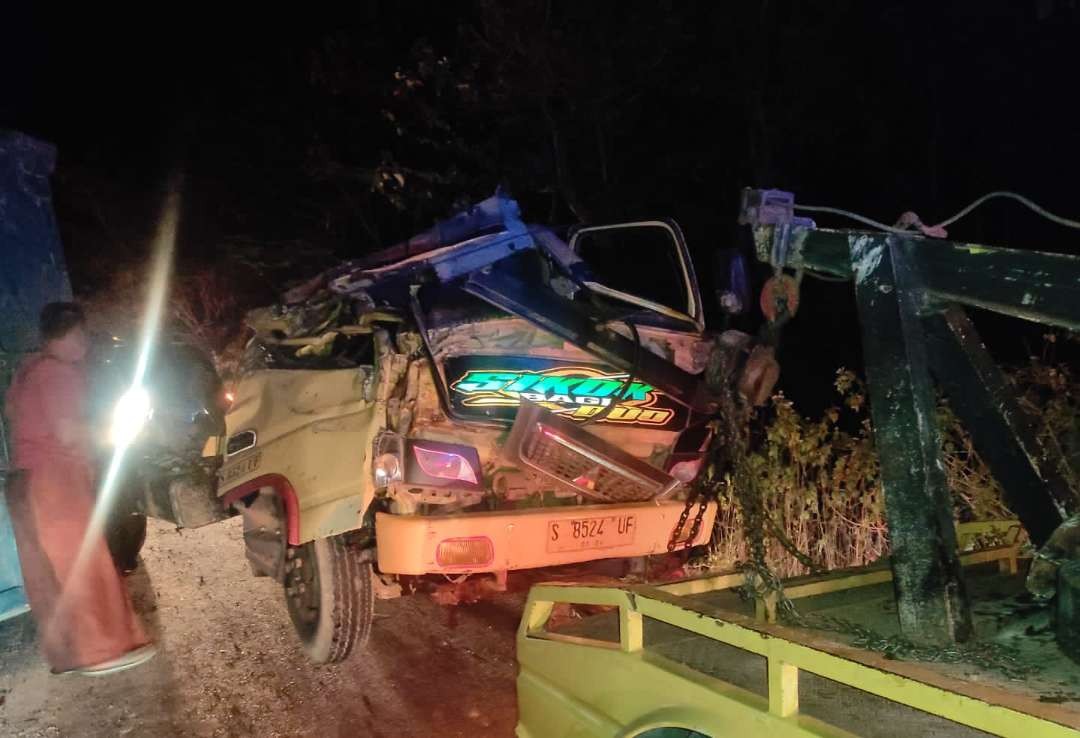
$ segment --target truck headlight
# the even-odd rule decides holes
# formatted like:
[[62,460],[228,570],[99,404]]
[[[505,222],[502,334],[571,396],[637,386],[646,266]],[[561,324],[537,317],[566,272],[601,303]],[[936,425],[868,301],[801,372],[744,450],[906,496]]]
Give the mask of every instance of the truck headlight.
[[401,480],[402,476],[399,458],[395,455],[391,453],[385,453],[377,457],[373,464],[373,472],[375,480],[375,487],[380,488],[387,487],[391,482]]
[[470,446],[446,443],[424,439],[411,439],[406,441],[407,452],[404,459],[404,478],[407,483],[440,488],[453,487],[481,488],[481,463],[476,449]]
[[474,485],[478,484],[473,464],[460,453],[443,449],[426,448],[414,443],[411,447],[421,471],[427,476],[450,481],[459,481]]
[[373,458],[372,469],[376,488],[384,488],[393,482],[401,481],[403,477],[403,470],[401,461],[404,453],[404,441],[399,434],[389,431],[384,431],[377,436],[373,445]]
[[109,435],[109,440],[112,445],[119,447],[126,447],[134,441],[151,415],[151,405],[149,393],[142,386],[133,386],[124,393],[117,401],[113,410]]

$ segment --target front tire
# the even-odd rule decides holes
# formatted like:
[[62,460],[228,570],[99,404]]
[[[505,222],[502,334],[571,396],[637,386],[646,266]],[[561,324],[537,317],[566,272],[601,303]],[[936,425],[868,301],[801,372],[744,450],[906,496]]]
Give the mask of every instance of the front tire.
[[344,660],[355,646],[362,646],[368,639],[374,614],[374,595],[372,564],[363,559],[360,551],[340,535],[288,548],[284,586],[288,611],[305,653],[314,663],[332,663]]

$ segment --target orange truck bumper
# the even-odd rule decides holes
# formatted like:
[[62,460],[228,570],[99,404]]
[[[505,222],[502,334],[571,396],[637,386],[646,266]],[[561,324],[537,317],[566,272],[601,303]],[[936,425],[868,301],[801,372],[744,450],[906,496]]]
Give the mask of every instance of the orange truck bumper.
[[[685,506],[680,500],[629,504],[609,504],[439,516],[410,516],[379,513],[376,517],[376,536],[379,569],[387,573],[409,575],[490,572],[562,565],[600,559],[634,557],[667,552],[669,540]],[[709,503],[697,535],[690,545],[702,545],[709,540],[716,512],[716,503]],[[696,504],[679,538],[684,539],[689,534],[697,508]]]

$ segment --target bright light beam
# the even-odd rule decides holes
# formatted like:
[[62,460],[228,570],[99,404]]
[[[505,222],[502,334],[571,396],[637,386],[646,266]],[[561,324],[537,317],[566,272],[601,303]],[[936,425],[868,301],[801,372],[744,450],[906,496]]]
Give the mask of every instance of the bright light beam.
[[[174,186],[170,190],[153,244],[145,311],[140,333],[138,355],[128,395],[141,397],[145,395],[144,380],[159,334],[171,277],[180,207],[179,188]],[[99,487],[96,503],[89,527],[83,539],[71,576],[77,576],[96,542],[101,542],[106,521],[113,506],[118,482],[126,453],[134,439],[134,434],[118,438],[105,474]]]

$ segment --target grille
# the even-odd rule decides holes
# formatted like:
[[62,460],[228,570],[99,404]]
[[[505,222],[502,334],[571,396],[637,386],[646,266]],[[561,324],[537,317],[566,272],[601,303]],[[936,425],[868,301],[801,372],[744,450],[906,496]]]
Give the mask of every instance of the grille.
[[[520,447],[521,458],[529,465],[573,487],[585,496],[606,502],[638,502],[652,500],[669,486],[659,477],[663,472],[647,467],[654,474],[644,475],[623,467],[616,461],[572,439],[551,430],[544,423],[532,423]],[[644,463],[634,459],[639,465]]]

